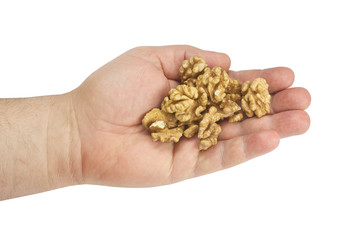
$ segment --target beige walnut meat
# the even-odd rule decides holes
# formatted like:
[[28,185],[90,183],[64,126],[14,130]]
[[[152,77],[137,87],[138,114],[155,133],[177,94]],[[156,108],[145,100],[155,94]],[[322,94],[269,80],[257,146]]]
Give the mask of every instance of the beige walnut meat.
[[222,131],[218,121],[226,119],[230,122],[237,122],[243,119],[242,109],[248,117],[261,117],[270,112],[270,95],[268,91],[268,85],[264,78],[257,78],[252,83],[248,81],[241,85],[238,80],[232,79],[228,76],[227,72],[218,67],[209,68],[203,58],[198,56],[193,56],[188,60],[184,60],[179,70],[179,74],[182,84],[171,90],[162,102],[161,109],[154,108],[146,114],[141,123],[149,130],[154,141],[169,142],[178,142],[183,135],[188,138],[190,138],[197,134],[200,140],[199,149],[204,151],[217,143],[218,136]]
[[201,57],[197,56],[193,56],[188,60],[184,60],[179,70],[179,74],[182,82],[184,82],[191,78],[195,79],[204,69],[207,65],[205,60]]
[[255,114],[257,117],[261,117],[270,112],[270,101],[271,97],[268,91],[268,85],[265,79],[261,78],[257,78],[251,83],[248,81],[243,84],[242,89],[242,93],[243,97],[241,101],[241,104],[243,109],[248,117],[253,117]]
[[205,150],[212,146],[217,144],[217,139],[219,135],[221,132],[221,127],[216,122],[222,119],[223,117],[222,113],[219,113],[216,107],[212,106],[213,107],[210,107],[208,112],[204,114],[204,116],[199,126],[198,135],[200,142],[199,149],[201,150]]

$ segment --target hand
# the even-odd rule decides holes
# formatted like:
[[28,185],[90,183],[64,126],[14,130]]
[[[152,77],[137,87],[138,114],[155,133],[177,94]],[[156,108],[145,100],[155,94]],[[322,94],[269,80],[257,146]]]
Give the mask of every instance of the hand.
[[78,88],[71,93],[81,144],[81,158],[76,159],[81,162],[81,182],[86,183],[131,187],[144,187],[168,184],[209,173],[230,167],[273,150],[278,146],[280,138],[304,133],[308,129],[310,122],[309,116],[303,111],[310,105],[310,96],[306,89],[300,88],[289,89],[294,80],[294,73],[290,69],[282,67],[262,70],[235,71],[229,71],[229,76],[242,82],[260,77],[265,78],[269,84],[269,90],[272,95],[271,114],[258,119],[253,118],[237,123],[230,123],[224,122],[218,144],[205,151],[199,152],[198,147],[199,141],[197,137],[187,139],[183,137],[177,144],[169,143],[153,142],[149,132],[142,126],[141,121],[145,114],[154,107],[158,107],[170,89],[175,87],[178,83],[178,69],[183,60],[195,55],[203,56],[209,66],[220,66],[227,71],[230,66],[230,60],[227,55],[220,53],[205,51],[189,46],[168,46],[164,47],[141,47],[130,50],[107,64],[95,72]]

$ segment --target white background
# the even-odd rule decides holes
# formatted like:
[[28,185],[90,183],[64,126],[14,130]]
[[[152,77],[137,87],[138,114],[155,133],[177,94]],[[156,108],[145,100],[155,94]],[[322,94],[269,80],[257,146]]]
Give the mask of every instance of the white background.
[[283,139],[275,151],[228,170],[168,186],[145,189],[129,189],[87,185],[70,187],[25,197],[0,202],[0,239],[221,239],[349,239],[349,155],[348,126],[349,16],[346,1],[174,1],[19,1],[0,1],[0,97],[23,97],[63,93],[74,89],[92,72],[110,60],[131,48],[142,45],[190,44],[204,49],[225,52],[231,56],[233,70],[282,66],[292,67],[296,74],[295,86],[304,86],[312,93],[312,104],[308,111],[312,120],[311,128],[305,135]]

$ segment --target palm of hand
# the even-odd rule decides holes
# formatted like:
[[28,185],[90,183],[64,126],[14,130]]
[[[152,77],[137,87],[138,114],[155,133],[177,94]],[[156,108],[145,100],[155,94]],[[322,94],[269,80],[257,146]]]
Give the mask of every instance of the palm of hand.
[[[144,48],[127,52],[95,72],[74,93],[77,97],[75,103],[81,143],[82,171],[84,179],[88,183],[118,186],[140,187],[160,185],[178,181],[226,168],[267,152],[275,148],[279,142],[279,137],[298,134],[308,129],[307,116],[302,109],[310,104],[303,99],[303,106],[293,107],[298,110],[296,119],[292,117],[287,120],[293,108],[284,106],[285,94],[286,89],[278,93],[279,103],[273,103],[279,113],[259,119],[250,119],[241,123],[223,124],[223,131],[217,145],[206,151],[198,152],[198,138],[183,139],[176,144],[153,142],[149,133],[141,124],[142,117],[153,107],[159,106],[162,100],[169,90],[177,85],[176,81],[167,78],[160,59],[151,49]],[[249,71],[238,73],[229,72],[232,77],[240,77],[242,81],[257,74],[261,75],[262,71]],[[277,83],[272,87],[273,81],[269,81],[270,88],[280,88]],[[296,125],[291,129],[286,129],[290,124]],[[286,125],[281,127],[280,123],[286,121]],[[293,105],[300,104],[293,99]],[[297,89],[306,95],[305,90]]]

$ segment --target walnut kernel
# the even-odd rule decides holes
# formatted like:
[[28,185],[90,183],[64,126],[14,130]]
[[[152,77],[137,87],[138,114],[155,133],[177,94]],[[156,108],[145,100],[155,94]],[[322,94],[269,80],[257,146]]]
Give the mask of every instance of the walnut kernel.
[[263,78],[256,78],[251,84],[249,81],[245,82],[242,86],[242,94],[243,96],[241,102],[242,107],[248,117],[253,117],[255,114],[257,117],[261,117],[268,113],[270,113],[270,103],[271,97],[268,91],[268,85],[265,79]]
[[167,128],[160,131],[150,133],[154,141],[160,140],[162,142],[178,142],[179,140],[182,136],[183,132],[183,128],[179,127],[176,128],[168,129]]
[[198,132],[198,136],[200,140],[199,150],[205,150],[212,146],[217,144],[217,138],[221,131],[221,128],[216,122],[222,119],[223,115],[217,111],[217,108],[212,106],[213,107],[210,107],[208,112],[206,113],[205,114],[200,124]]
[[190,78],[196,78],[204,69],[207,65],[205,60],[201,57],[197,56],[193,56],[188,60],[184,60],[179,70],[179,75],[183,83],[184,82]]

